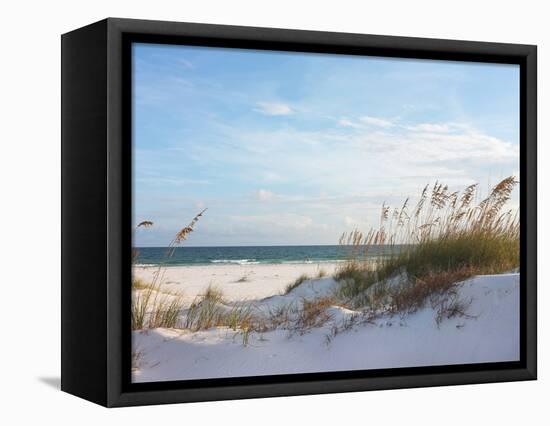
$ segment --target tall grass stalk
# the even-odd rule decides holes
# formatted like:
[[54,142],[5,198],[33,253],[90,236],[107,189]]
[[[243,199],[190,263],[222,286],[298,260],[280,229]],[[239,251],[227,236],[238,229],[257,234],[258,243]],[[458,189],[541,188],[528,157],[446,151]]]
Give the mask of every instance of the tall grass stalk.
[[161,292],[160,286],[144,285],[143,282],[137,281],[139,284],[133,286],[131,313],[132,329],[137,330],[155,328],[161,327],[166,328],[177,328],[179,317],[183,308],[183,298],[181,294],[166,294]]
[[152,283],[153,286],[162,283],[166,269],[166,261],[173,257],[176,249],[180,244],[188,238],[189,234],[193,231],[196,224],[206,211],[207,209],[205,208],[194,217],[189,224],[176,233],[176,234],[170,243],[164,255],[164,259],[162,260],[153,274]]
[[[134,278],[132,282],[132,300],[131,313],[132,323],[131,325],[133,330],[162,327],[169,328],[174,328],[178,326],[179,317],[183,307],[183,297],[179,294],[168,294],[161,292],[161,286],[166,268],[166,261],[173,256],[177,246],[187,239],[189,235],[193,230],[195,225],[207,209],[204,209],[194,217],[188,225],[177,232],[173,239],[170,243],[163,259],[153,274],[152,283],[146,283],[142,280]],[[143,227],[148,228],[152,226],[154,222],[148,221],[143,221],[136,226],[135,230]],[[133,261],[139,255],[138,251],[134,249],[132,255]]]
[[[424,188],[416,205],[410,207],[408,198],[400,208],[393,209],[383,204],[380,219],[380,226],[364,233],[357,229],[341,236],[340,243],[350,249],[350,259],[336,272],[335,277],[340,283],[338,290],[339,297],[347,300],[362,299],[362,303],[367,304],[388,296],[390,288],[394,293],[396,286],[404,289],[402,296],[409,294],[424,300],[431,291],[449,285],[449,280],[464,279],[474,275],[507,272],[519,266],[519,217],[517,212],[504,209],[517,182],[513,177],[508,177],[497,184],[485,199],[475,204],[478,185],[470,185],[461,192],[451,192],[446,185],[439,183]],[[367,255],[374,246],[382,247],[385,253],[376,263],[375,268]],[[425,280],[435,283],[426,292]],[[384,294],[373,297],[376,290]],[[394,294],[392,300],[400,299]]]

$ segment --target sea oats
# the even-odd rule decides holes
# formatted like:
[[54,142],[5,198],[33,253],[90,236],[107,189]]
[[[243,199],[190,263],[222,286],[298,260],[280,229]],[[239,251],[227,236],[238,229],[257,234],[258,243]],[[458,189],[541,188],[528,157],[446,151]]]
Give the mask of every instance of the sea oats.
[[[401,298],[395,303],[402,306],[414,306],[425,301],[426,297],[438,291],[444,291],[459,278],[482,274],[500,273],[512,270],[519,265],[519,212],[512,210],[502,212],[518,182],[510,176],[497,184],[487,197],[476,205],[474,201],[478,185],[472,183],[461,192],[449,192],[448,186],[438,182],[431,186],[425,186],[414,209],[412,224],[407,213],[408,198],[403,204],[398,214],[383,202],[379,229],[371,228],[365,235],[357,229],[341,238],[340,242],[350,246],[350,259],[340,267],[335,277],[339,284],[337,292],[345,301],[354,300],[354,305],[360,302],[380,304],[389,303],[385,298]],[[394,295],[387,293],[377,298],[365,293],[374,283],[378,286],[402,276],[410,289]],[[373,269],[373,260],[367,256],[369,249],[376,245],[383,253]],[[423,283],[428,282],[432,283],[427,288]]]
[[147,220],[140,222],[136,227],[136,228],[145,227],[143,228],[148,228],[152,226],[153,226],[153,222],[148,220]]

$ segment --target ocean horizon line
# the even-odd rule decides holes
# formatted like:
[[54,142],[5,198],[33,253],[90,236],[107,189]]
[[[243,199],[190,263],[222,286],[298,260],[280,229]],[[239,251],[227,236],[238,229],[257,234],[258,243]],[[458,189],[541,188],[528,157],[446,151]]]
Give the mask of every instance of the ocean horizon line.
[[[353,251],[353,246],[329,245],[296,245],[294,246],[235,246],[201,247],[177,247],[173,251],[168,247],[146,247],[136,248],[135,264],[148,265],[160,264],[167,265],[179,265],[200,264],[204,265],[223,264],[239,264],[243,265],[262,264],[301,264],[341,262],[347,260]],[[389,248],[384,247],[377,247],[368,250],[367,257],[372,258],[387,256]],[[170,256],[166,257],[169,250]]]
[[[247,247],[245,248],[266,247],[353,247],[353,244],[277,244],[273,245],[208,245],[192,246],[188,245],[171,247],[174,248],[240,248]],[[163,248],[165,249],[170,248],[170,246],[162,245],[149,245],[145,246],[141,245],[139,246],[131,246],[137,249],[143,248],[150,249],[159,249]],[[385,247],[407,245],[405,244],[371,244],[368,246],[374,246]]]

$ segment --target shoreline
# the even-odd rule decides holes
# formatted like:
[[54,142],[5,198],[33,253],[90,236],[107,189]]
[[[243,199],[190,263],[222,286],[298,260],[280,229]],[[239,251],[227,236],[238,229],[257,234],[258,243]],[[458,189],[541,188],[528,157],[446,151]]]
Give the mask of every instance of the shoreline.
[[323,260],[301,261],[292,261],[270,262],[260,261],[230,260],[226,261],[222,260],[218,260],[202,263],[157,263],[134,263],[132,267],[147,268],[156,268],[160,266],[164,268],[179,267],[191,267],[200,266],[205,267],[210,266],[215,267],[215,266],[238,265],[243,266],[266,265],[271,265],[275,266],[280,265],[314,265],[337,264],[344,263],[350,259],[335,259],[333,260]]

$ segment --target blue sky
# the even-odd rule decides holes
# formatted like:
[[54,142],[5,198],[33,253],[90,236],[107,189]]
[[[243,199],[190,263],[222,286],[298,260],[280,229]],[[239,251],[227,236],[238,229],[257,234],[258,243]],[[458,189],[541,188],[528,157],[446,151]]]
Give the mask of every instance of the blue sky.
[[[164,246],[201,208],[209,208],[186,244],[192,246],[310,244],[336,244],[342,232],[377,225],[381,203],[399,205],[408,196],[416,196],[428,182],[442,181],[455,190],[478,181],[483,191],[505,176],[519,173],[519,70],[518,66],[421,60],[412,60],[146,44],[133,45],[134,223],[152,219],[155,227],[135,233],[136,246]],[[517,193],[511,203],[517,203]]]

